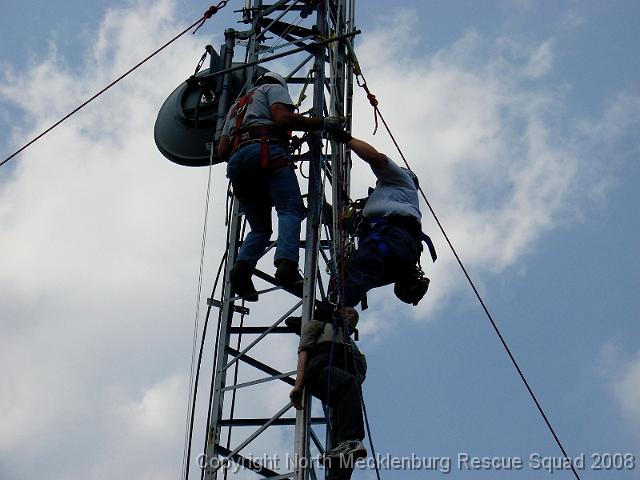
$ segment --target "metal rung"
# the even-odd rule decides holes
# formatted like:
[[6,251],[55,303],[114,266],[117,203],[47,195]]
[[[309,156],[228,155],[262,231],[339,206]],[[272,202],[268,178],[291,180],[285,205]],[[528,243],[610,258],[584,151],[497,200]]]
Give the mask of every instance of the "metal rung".
[[[220,420],[219,425],[225,427],[252,427],[264,425],[269,419],[263,418],[244,418],[242,419],[224,419]],[[279,418],[274,420],[270,425],[277,426],[295,426],[296,420],[295,416],[290,418]],[[323,417],[314,417],[310,419],[311,425],[322,425],[326,424],[326,419]]]
[[236,390],[272,381],[279,380],[285,378],[289,378],[291,381],[291,377],[296,374],[296,371],[292,371],[284,374],[279,375],[271,376],[248,382],[237,384],[224,388],[220,391],[226,392],[227,391]]
[[[249,334],[247,335],[256,334],[262,334],[266,332],[270,327],[241,327],[235,326],[228,329],[231,334]],[[297,333],[293,328],[287,327],[277,327],[272,329],[269,333],[272,334],[286,334]]]
[[[246,354],[239,357],[239,361],[244,362],[265,373],[271,376],[282,376],[284,372],[281,372],[251,357]],[[225,347],[225,349],[231,356],[237,357],[240,352],[230,347]],[[288,377],[284,377],[280,380],[294,387],[295,381]]]
[[[250,312],[249,308],[244,307],[236,305],[234,305],[233,308],[235,312],[244,315],[248,315]],[[207,305],[209,306],[213,306],[218,308],[222,308],[223,304],[223,303],[218,300],[210,298],[207,298]]]
[[[331,241],[327,240],[321,240],[319,243],[320,247],[323,249],[330,249],[332,245],[331,246]],[[305,240],[301,240],[300,243],[300,248],[306,248],[306,242]]]

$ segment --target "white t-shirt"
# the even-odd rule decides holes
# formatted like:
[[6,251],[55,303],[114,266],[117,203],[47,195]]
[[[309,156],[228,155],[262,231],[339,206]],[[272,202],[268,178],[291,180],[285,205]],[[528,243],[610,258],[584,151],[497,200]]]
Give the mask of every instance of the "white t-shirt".
[[389,158],[387,165],[380,169],[372,168],[373,172],[378,179],[376,186],[366,203],[363,212],[364,216],[369,218],[393,216],[407,216],[414,217],[421,222],[421,215],[417,190],[413,180],[407,172]]
[[[253,88],[254,93],[250,103],[247,107],[242,126],[248,126],[252,124],[271,125],[274,123],[271,115],[270,106],[276,103],[281,103],[287,105],[294,105],[288,91],[284,86],[277,84],[266,84]],[[222,135],[232,137],[235,132],[237,107],[237,101],[229,111],[226,117],[222,132]]]

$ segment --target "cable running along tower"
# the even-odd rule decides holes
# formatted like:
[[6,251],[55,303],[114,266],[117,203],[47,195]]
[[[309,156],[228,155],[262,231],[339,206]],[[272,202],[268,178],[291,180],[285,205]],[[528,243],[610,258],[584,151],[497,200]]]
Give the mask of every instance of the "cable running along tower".
[[[275,286],[275,278],[261,269],[272,269],[271,255],[265,255],[254,273],[260,295],[257,303],[246,303],[230,294],[229,274],[244,234],[244,219],[237,201],[228,193],[227,237],[228,241],[221,292],[218,298],[208,298],[207,321],[212,311],[218,313],[218,328],[213,355],[202,357],[202,367],[212,372],[204,449],[199,446],[200,440],[189,435],[183,477],[189,477],[189,464],[199,464],[199,477],[210,480],[228,476],[233,467],[249,472],[241,474],[263,478],[315,479],[323,475],[310,460],[325,450],[326,418],[317,400],[305,398],[305,409],[297,412],[289,402],[288,391],[294,383],[297,336],[284,322],[290,316],[302,316],[302,325],[311,318],[316,301],[326,299],[329,277],[339,271],[346,240],[338,228],[338,213],[349,193],[351,155],[344,147],[312,133],[305,135],[294,158],[305,179],[301,186],[308,208],[304,238],[299,245],[304,251],[304,284],[302,298]],[[261,0],[245,0],[241,15],[245,30],[227,29],[220,55],[209,45],[194,74],[171,94],[160,111],[155,129],[156,143],[163,154],[174,162],[189,166],[207,166],[220,162],[215,153],[225,114],[236,99],[250,88],[258,75],[271,68],[286,76],[295,103],[298,94],[299,113],[315,116],[351,116],[354,61],[349,53],[356,31],[354,26],[355,0],[278,0],[266,4]],[[199,404],[191,413],[191,425],[198,431],[202,421],[196,414],[205,410]],[[255,460],[276,453],[279,463]],[[210,58],[209,68],[201,69],[207,54]],[[235,61],[243,49],[244,57],[241,62]],[[279,453],[276,445],[289,445]]]

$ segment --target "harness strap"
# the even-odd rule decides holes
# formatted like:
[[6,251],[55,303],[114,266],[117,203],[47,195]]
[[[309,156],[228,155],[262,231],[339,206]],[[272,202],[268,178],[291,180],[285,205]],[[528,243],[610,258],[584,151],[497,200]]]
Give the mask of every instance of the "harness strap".
[[[437,255],[434,244],[429,236],[420,230],[419,222],[411,217],[403,218],[405,217],[376,217],[372,218],[365,218],[365,221],[369,223],[369,227],[374,224],[379,225],[390,225],[402,228],[417,236],[418,240],[426,244],[433,262],[437,261]],[[377,233],[370,233],[367,238],[375,241],[381,253],[385,256],[390,252],[382,237]]]
[[273,127],[256,125],[253,125],[243,128],[243,124],[248,105],[252,103],[256,89],[253,90],[242,96],[234,106],[235,111],[232,113],[236,115],[235,122],[235,128],[231,144],[232,153],[236,151],[242,146],[247,144],[259,142],[261,146],[260,151],[260,165],[261,169],[266,170],[270,168],[279,168],[288,164],[288,161],[281,161],[274,164],[271,163],[269,148],[270,143],[276,141],[281,141],[281,139],[274,138],[270,135],[274,131]]
[[[241,141],[232,151],[234,154],[240,147],[251,144],[260,143],[262,140],[262,135],[255,133],[259,127],[253,126],[250,127],[251,133],[245,130],[240,134]],[[268,144],[278,144],[286,146],[286,140],[273,135],[267,134],[266,140]],[[272,133],[270,129],[267,132]]]
[[261,169],[266,170],[270,169],[275,170],[287,166],[291,166],[294,168],[290,158],[286,156],[281,156],[271,157],[269,148],[271,144],[283,144],[283,139],[274,137],[269,134],[274,130],[268,126],[252,126],[241,134],[242,142],[231,152],[234,153],[245,145],[260,143],[260,165]]
[[240,131],[242,127],[248,106],[253,101],[253,97],[257,89],[254,89],[249,92],[240,98],[234,106],[236,118],[234,134],[231,143],[231,147],[232,151],[237,149],[241,142],[241,136]]
[[266,127],[259,127],[260,137],[261,152],[260,161],[260,165],[263,170],[269,169],[270,158],[269,151],[269,136],[268,138],[269,129]]
[[437,261],[437,255],[434,244],[433,244],[432,240],[429,235],[428,235],[423,232],[421,232],[420,237],[421,241],[424,241],[427,246],[428,249],[433,262]]

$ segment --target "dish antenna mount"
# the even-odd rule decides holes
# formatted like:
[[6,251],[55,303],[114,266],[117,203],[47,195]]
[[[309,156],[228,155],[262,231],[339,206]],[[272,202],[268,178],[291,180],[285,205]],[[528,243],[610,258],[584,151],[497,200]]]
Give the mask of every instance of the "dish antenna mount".
[[[194,167],[222,163],[216,152],[218,140],[216,133],[219,121],[223,120],[230,105],[221,105],[224,75],[220,73],[224,68],[222,59],[225,55],[225,45],[221,50],[221,55],[218,55],[213,47],[207,45],[206,49],[211,58],[209,68],[196,72],[175,89],[164,102],[158,114],[154,128],[154,139],[159,150],[169,160],[180,165]],[[228,97],[232,103],[247,87],[246,69],[238,69],[228,75],[229,80]],[[258,66],[257,75],[260,75],[268,70]],[[240,67],[242,63],[233,63],[232,68]]]

